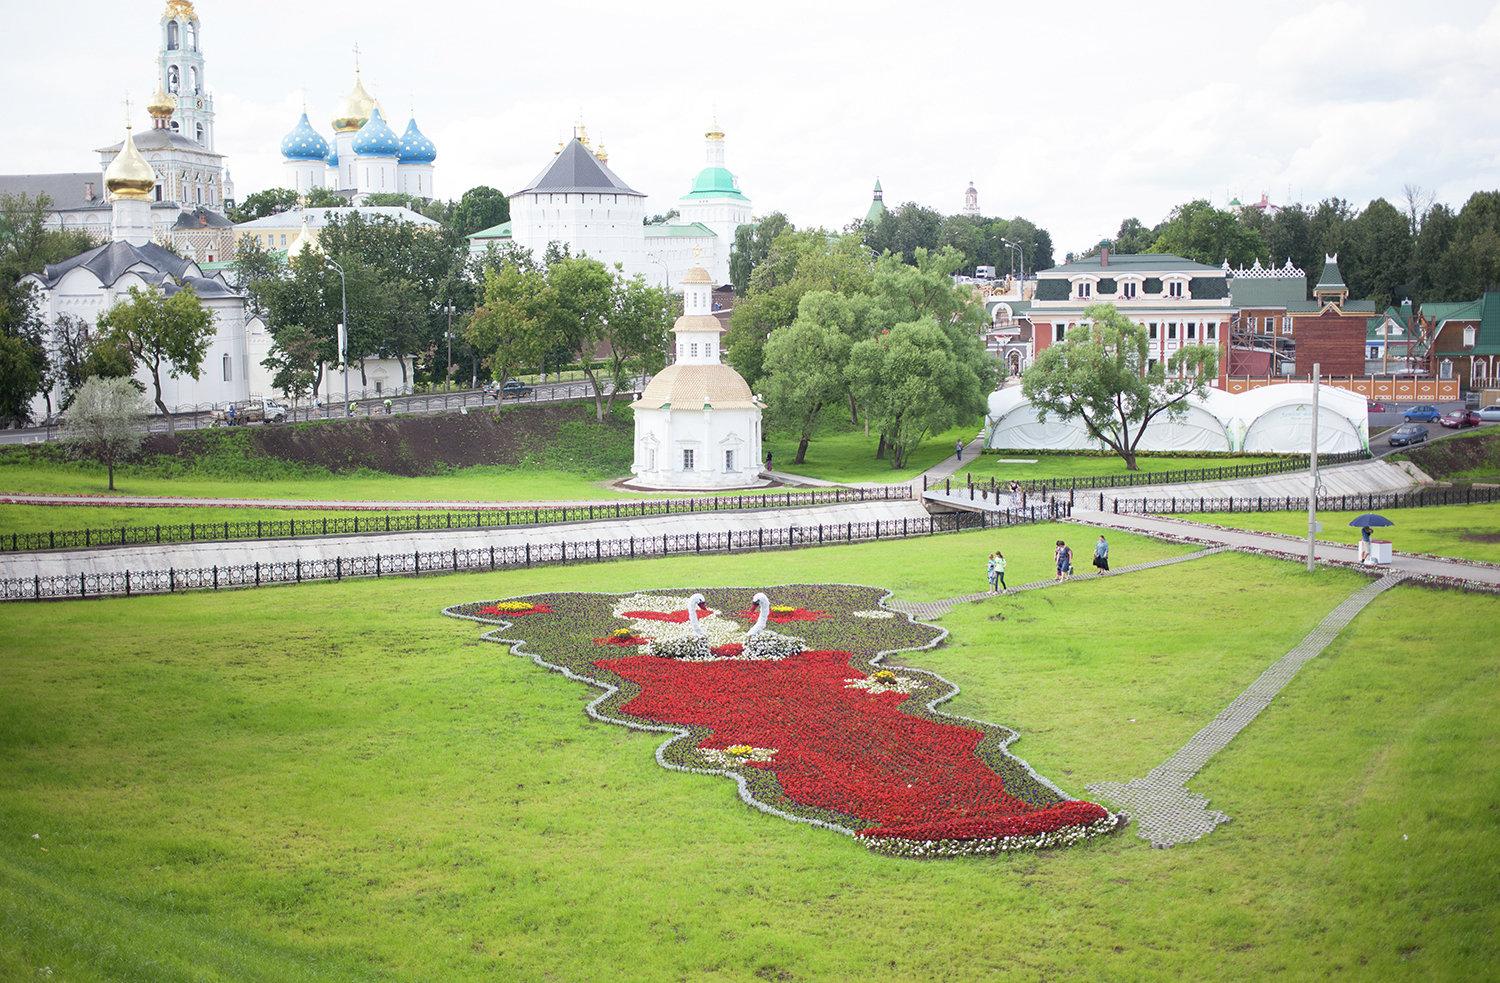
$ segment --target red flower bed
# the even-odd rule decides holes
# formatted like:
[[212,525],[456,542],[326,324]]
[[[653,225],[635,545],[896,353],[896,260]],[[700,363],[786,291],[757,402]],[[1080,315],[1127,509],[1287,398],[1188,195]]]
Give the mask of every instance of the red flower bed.
[[634,647],[647,644],[649,640],[643,637],[632,635],[619,636],[614,634],[606,637],[592,639],[594,643],[601,646]]
[[638,684],[641,692],[622,707],[623,712],[643,720],[709,728],[711,735],[699,746],[717,749],[738,745],[777,749],[771,761],[746,763],[773,772],[785,794],[797,803],[852,815],[868,823],[859,835],[928,841],[943,839],[963,840],[1045,833],[1106,818],[1109,814],[1099,805],[1076,800],[1036,807],[1006,792],[1002,778],[978,757],[976,748],[985,735],[981,730],[912,716],[899,709],[909,695],[896,692],[872,693],[845,685],[854,674],[847,651],[807,651],[778,662],[686,662],[646,655],[601,660],[594,663]]
[[[667,612],[647,611],[631,611],[623,612],[620,617],[633,620],[647,620],[679,624],[686,623],[689,619],[688,613],[685,609],[680,611]],[[706,607],[699,607],[699,617],[706,617],[714,613]]]
[[[829,617],[826,611],[799,608],[788,611],[772,611],[768,616],[768,621],[772,623],[803,622],[819,620]],[[738,618],[753,622],[760,616],[754,608],[736,613]]]
[[726,643],[711,648],[710,650],[713,655],[722,656],[738,656],[743,654],[745,646],[741,643]]
[[502,618],[517,618],[529,615],[553,613],[551,607],[545,604],[533,604],[526,608],[518,609],[503,609],[497,605],[489,605],[479,608],[476,613],[482,616]]

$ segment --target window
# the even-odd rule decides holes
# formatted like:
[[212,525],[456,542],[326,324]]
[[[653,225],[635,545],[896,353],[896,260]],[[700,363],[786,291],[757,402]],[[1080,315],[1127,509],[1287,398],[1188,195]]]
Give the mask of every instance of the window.
[[383,380],[377,379],[374,384],[375,386],[375,390],[377,395],[381,394],[383,390]]
[[1205,338],[1210,341],[1216,340],[1217,334],[1217,322],[1210,322],[1205,325]]
[[198,50],[196,31],[195,27],[190,22],[185,29],[186,40],[188,49],[194,51]]
[[1463,347],[1472,347],[1475,345],[1476,333],[1476,328],[1473,326],[1466,326],[1463,330]]
[[1053,325],[1053,342],[1061,342],[1065,339],[1066,325],[1062,323],[1057,323]]
[[1173,280],[1168,285],[1168,296],[1175,299],[1181,299],[1183,296],[1183,283],[1179,280]]
[[190,93],[195,95],[200,93],[201,91],[198,79],[198,75],[196,67],[190,66],[188,71],[189,89]]
[[1444,380],[1451,380],[1453,377],[1453,362],[1449,359],[1444,359],[1441,363],[1439,377]]
[[204,128],[202,124],[198,123],[195,127],[196,140],[200,143],[203,143],[205,134]]
[[1367,358],[1370,360],[1378,360],[1381,356],[1381,347],[1378,345],[1371,345],[1368,347]]
[[1157,322],[1150,322],[1148,326],[1148,331],[1149,339],[1154,341],[1158,339],[1159,334]]
[[690,347],[690,352],[693,357],[698,357],[698,349],[699,347],[697,343],[692,343]]
[[232,371],[230,355],[226,354],[222,356],[222,381],[231,381]]
[[[1249,330],[1253,332],[1257,330],[1257,316],[1251,315],[1248,319]],[[1268,325],[1270,322],[1268,318]]]
[[1167,322],[1167,340],[1177,340],[1177,322]]
[[1092,284],[1087,281],[1081,281],[1077,283],[1077,296],[1082,299],[1087,299],[1091,297],[1092,293]]
[[1485,362],[1476,359],[1471,366],[1471,376],[1473,381],[1477,382],[1485,379],[1487,372],[1487,367]]
[[1133,299],[1136,297],[1137,285],[1134,281],[1125,281],[1122,286],[1122,294],[1125,299]]
[[1196,340],[1196,330],[1197,326],[1195,322],[1188,322],[1186,326],[1186,339],[1190,341]]
[[683,356],[685,350],[685,346],[682,342],[678,342],[677,347],[677,355],[679,358]]
[[727,472],[733,472],[735,469],[735,452],[732,448],[724,451],[724,470]]
[[168,50],[176,50],[179,46],[179,24],[175,21],[171,21],[167,27],[167,46]]
[[1292,318],[1288,315],[1282,316],[1282,334],[1292,334]]
[[683,461],[682,470],[686,471],[690,471],[694,470],[694,459],[695,453],[693,449],[689,448],[684,448],[682,452],[682,459]]
[[180,75],[178,66],[173,65],[168,67],[167,84],[168,91],[175,94],[180,90]]

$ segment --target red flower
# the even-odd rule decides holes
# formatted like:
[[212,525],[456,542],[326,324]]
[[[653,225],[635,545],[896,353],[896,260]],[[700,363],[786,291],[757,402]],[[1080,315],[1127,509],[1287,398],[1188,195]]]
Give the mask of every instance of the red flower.
[[605,637],[592,639],[596,645],[606,646],[632,647],[647,644],[649,640],[645,638],[633,635],[611,635]]
[[711,648],[710,650],[713,655],[722,656],[738,656],[744,653],[744,645],[740,643],[726,643]]
[[[620,617],[633,620],[647,620],[679,624],[686,623],[690,617],[685,609],[679,611],[667,612],[645,611],[631,611],[623,612]],[[706,617],[715,613],[705,606],[699,608],[699,617]]]
[[546,604],[533,604],[526,608],[516,609],[503,609],[497,605],[492,604],[479,608],[476,613],[483,616],[509,619],[522,617],[534,614],[540,614],[553,613],[552,608]]
[[851,674],[849,652],[807,651],[778,662],[725,661],[692,663],[641,654],[599,661],[595,664],[639,685],[641,691],[621,709],[638,719],[707,728],[710,734],[699,746],[719,749],[738,744],[777,749],[772,761],[746,763],[773,772],[786,796],[805,806],[834,810],[866,822],[859,835],[917,840],[970,839],[1039,834],[1104,819],[1109,813],[1096,804],[1074,801],[1034,805],[1007,792],[1002,778],[975,753],[985,733],[977,728],[929,720],[901,712],[908,695],[897,692],[874,693],[846,686]]
[[[772,610],[768,616],[768,621],[772,623],[782,623],[804,621],[814,621],[829,617],[826,611],[818,610],[810,610],[802,608],[797,608],[787,611],[780,611]],[[736,613],[737,617],[752,622],[758,619],[759,613],[754,608]]]

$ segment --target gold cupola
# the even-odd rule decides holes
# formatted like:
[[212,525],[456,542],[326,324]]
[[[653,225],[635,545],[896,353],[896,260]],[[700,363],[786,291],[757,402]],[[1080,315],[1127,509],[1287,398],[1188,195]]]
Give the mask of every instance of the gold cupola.
[[196,22],[198,19],[191,0],[167,0],[163,16],[166,19],[176,19]]
[[592,149],[586,126],[585,126],[581,119],[574,125],[574,137],[587,149]]
[[363,86],[362,77],[356,69],[356,77],[353,89],[345,100],[341,110],[332,122],[335,132],[355,132],[364,126],[373,111],[378,107],[378,103]]
[[165,90],[159,82],[156,91],[146,105],[146,109],[154,121],[156,129],[165,128],[177,107],[177,99]]
[[706,140],[714,141],[723,141],[725,138],[725,134],[719,124],[715,115],[710,130],[705,133]]
[[604,143],[601,141],[595,153],[597,160],[601,163],[607,164],[609,158],[607,150]]
[[149,200],[156,185],[156,175],[153,168],[138,151],[129,125],[119,153],[106,170],[104,176],[105,187],[112,198],[136,200]]

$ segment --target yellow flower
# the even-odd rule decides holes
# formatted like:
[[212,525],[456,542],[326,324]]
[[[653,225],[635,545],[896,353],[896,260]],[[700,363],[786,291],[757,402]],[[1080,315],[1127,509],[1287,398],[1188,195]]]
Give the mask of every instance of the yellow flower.
[[895,682],[898,677],[892,670],[881,669],[874,672],[871,678],[880,682],[885,683]]
[[726,753],[735,756],[746,757],[753,753],[754,749],[752,746],[740,744],[729,747],[725,749]]
[[625,628],[620,628],[615,630],[611,633],[612,637],[621,638],[621,639],[630,637],[632,633],[631,629]]
[[517,601],[500,601],[493,606],[498,610],[512,612],[529,610],[535,606],[531,602]]
[[797,610],[795,606],[787,605],[773,605],[770,609],[772,613],[789,613]]

